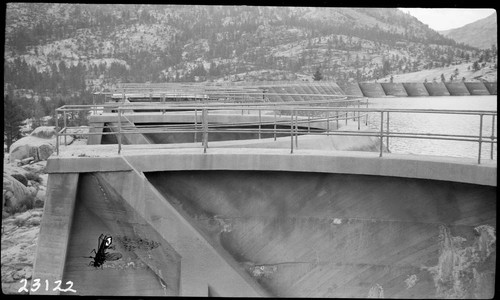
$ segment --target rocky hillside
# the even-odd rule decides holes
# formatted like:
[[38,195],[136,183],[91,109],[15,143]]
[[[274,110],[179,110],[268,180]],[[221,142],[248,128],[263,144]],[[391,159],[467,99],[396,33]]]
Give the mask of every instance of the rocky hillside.
[[497,53],[485,52],[444,37],[413,17],[394,8],[255,7],[249,6],[113,5],[46,3],[9,3],[7,7],[4,82],[7,89],[22,89],[24,94],[29,93],[52,97],[57,94],[61,99],[69,95],[76,97],[87,91],[103,89],[120,82],[244,81],[273,80],[305,80],[319,69],[325,80],[345,81],[352,80],[361,81],[378,79],[393,74],[401,74],[477,61],[495,65],[492,59]]
[[444,31],[440,31],[441,34],[458,42],[458,43],[462,43],[481,49],[489,49],[494,45],[497,49],[497,17],[496,13],[494,13],[486,18],[485,18],[459,28]]

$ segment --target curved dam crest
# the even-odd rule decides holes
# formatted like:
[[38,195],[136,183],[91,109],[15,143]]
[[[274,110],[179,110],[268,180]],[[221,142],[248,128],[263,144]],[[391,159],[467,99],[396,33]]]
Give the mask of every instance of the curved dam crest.
[[[262,113],[265,106],[245,109],[245,105],[226,107],[193,106],[192,111],[166,103],[149,104],[141,108],[139,104],[119,107],[116,115],[105,110],[92,118],[89,145],[63,146],[47,161],[48,187],[33,277],[73,283],[77,295],[270,297],[490,298],[494,296],[496,249],[496,160],[490,159],[398,154],[389,152],[384,143],[384,131],[375,132],[357,115],[339,114],[320,107],[318,118],[294,113],[311,107],[282,107]],[[337,93],[341,87],[320,85],[269,87],[297,105],[303,100],[297,93]],[[367,84],[373,93],[403,94],[406,88],[403,84],[386,84],[374,88]],[[445,85],[431,85],[439,94]],[[56,292],[39,290],[36,294],[61,294]],[[414,87],[417,92],[428,87],[421,84]],[[358,135],[362,126],[369,131]]]
[[[67,190],[68,184],[56,179],[75,171],[78,175],[74,210],[65,210],[72,219],[62,279],[73,281],[81,287],[81,294],[111,294],[177,295],[254,295],[336,297],[364,297],[375,294],[387,297],[415,298],[460,295],[483,298],[491,295],[495,272],[490,261],[495,261],[496,186],[470,184],[488,177],[493,166],[457,164],[463,171],[453,171],[453,164],[439,163],[430,159],[428,163],[436,165],[438,180],[413,178],[417,173],[402,174],[401,170],[408,170],[398,155],[387,153],[382,159],[372,152],[332,152],[328,161],[325,150],[297,150],[293,155],[283,149],[212,149],[205,155],[201,149],[149,149],[149,156],[141,145],[128,145],[123,155],[117,155],[112,145],[104,145],[113,151],[107,154],[102,150],[94,156],[84,149],[77,149],[50,160],[47,169],[50,174],[50,190]],[[102,273],[88,265],[90,259],[81,258],[95,247],[97,235],[105,231],[114,237],[117,252],[123,253],[122,260],[106,262]],[[128,251],[124,238],[153,240],[159,245],[150,259],[147,251]],[[362,158],[382,165],[371,170],[382,173],[366,175],[368,164],[351,163]],[[454,182],[454,172],[472,183]],[[98,283],[113,278],[114,283],[105,287]],[[43,222],[48,224],[51,220],[49,207]],[[313,162],[307,158],[316,156],[324,162]],[[286,158],[287,164],[279,163],[278,157]],[[459,285],[459,290],[449,288],[451,283]],[[200,265],[208,264],[204,272],[200,272]],[[468,276],[473,281],[464,281],[462,276]],[[461,265],[454,265],[452,261],[462,261]],[[80,157],[80,151],[91,154]],[[149,285],[140,285],[145,280]]]

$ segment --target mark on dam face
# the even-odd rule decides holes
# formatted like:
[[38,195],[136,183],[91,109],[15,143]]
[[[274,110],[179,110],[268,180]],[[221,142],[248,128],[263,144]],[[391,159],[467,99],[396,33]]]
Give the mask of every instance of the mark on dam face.
[[[77,288],[78,294],[85,295],[121,295],[125,296],[136,295],[154,296],[179,295],[180,255],[130,207],[112,187],[108,185],[99,173],[81,173],[79,179],[76,204],[72,224],[72,234],[69,242],[63,278],[64,282],[72,280]],[[115,247],[114,251],[122,254],[121,259],[113,261],[104,261],[101,268],[96,269],[88,266],[89,261],[81,253],[88,254],[95,247],[96,239],[103,231],[113,238],[112,242]]]
[[[440,297],[451,293],[443,287],[442,269],[451,270],[446,280],[461,285],[468,295],[490,295],[493,291],[491,264],[496,255],[492,230],[496,225],[496,187],[430,180],[361,175],[264,171],[173,171],[145,173],[146,177],[167,200],[191,219],[194,225],[231,254],[249,274],[271,294],[288,297],[355,297],[378,296],[402,298]],[[476,253],[461,268],[461,273],[451,267],[446,257],[450,257],[449,244],[450,236],[459,236],[468,241],[455,250],[453,261],[467,257],[468,253]],[[460,274],[470,276],[475,280],[463,281]]]

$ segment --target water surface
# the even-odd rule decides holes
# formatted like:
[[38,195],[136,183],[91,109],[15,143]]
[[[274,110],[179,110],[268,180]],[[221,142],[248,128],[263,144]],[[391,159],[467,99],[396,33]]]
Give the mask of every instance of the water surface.
[[[479,135],[480,123],[480,117],[476,115],[423,114],[395,113],[390,113],[389,122],[390,131],[401,132],[429,133],[473,135]],[[443,96],[441,97],[405,97],[369,98],[369,108],[431,109],[456,110],[474,110],[497,111],[497,96]],[[479,143],[475,142],[422,139],[413,139],[391,138],[389,142],[389,148],[391,152],[409,154],[440,155],[456,157],[478,158]],[[492,116],[484,116],[482,136],[492,136]],[[369,127],[376,130],[380,130],[380,114],[371,114],[369,120]],[[482,143],[481,159],[491,159],[491,143]],[[493,150],[493,157],[496,161],[497,153],[497,147],[494,143]],[[495,118],[494,135],[497,135],[497,118]],[[386,124],[386,115],[384,115],[384,131]]]

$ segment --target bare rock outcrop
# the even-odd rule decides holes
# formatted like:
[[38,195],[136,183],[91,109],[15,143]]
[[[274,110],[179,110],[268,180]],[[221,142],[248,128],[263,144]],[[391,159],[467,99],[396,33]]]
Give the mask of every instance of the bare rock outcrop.
[[[32,157],[31,161],[35,162],[45,160],[55,151],[56,144],[56,140],[55,136],[56,132],[54,126],[40,126],[33,131],[29,136],[20,139],[11,145],[9,157],[11,161],[20,160],[20,161]],[[74,140],[72,136],[67,136],[65,140],[64,137],[60,137],[60,142],[70,143]]]
[[36,195],[37,190],[26,186],[10,175],[4,173],[3,178],[3,207],[13,208],[32,199],[34,200],[34,196]]

